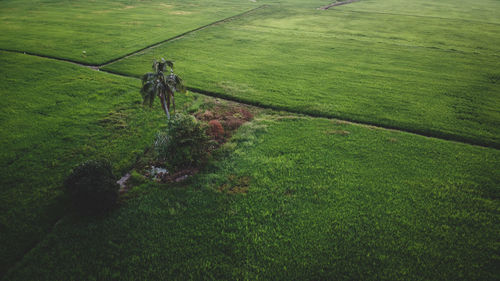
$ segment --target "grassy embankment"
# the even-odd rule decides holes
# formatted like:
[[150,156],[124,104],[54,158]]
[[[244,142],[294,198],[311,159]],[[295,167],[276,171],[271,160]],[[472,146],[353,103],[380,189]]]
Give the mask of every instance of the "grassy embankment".
[[[153,53],[169,56],[178,62],[179,70],[189,86],[212,92],[241,101],[320,116],[333,117],[406,130],[423,134],[500,148],[500,78],[498,54],[500,44],[499,27],[496,23],[404,15],[348,11],[353,7],[363,7],[364,3],[356,3],[321,12],[310,8],[291,8],[287,6],[272,6],[226,24],[215,26],[163,45],[146,53],[125,59],[104,68],[116,72],[137,76],[144,72]],[[478,18],[482,15],[481,10],[469,11]]]
[[[233,152],[184,185],[170,186],[146,184],[135,189],[137,197],[103,219],[79,220],[68,216],[5,280],[73,280],[77,279],[94,280],[208,280],[262,279],[274,280],[492,280],[498,277],[498,237],[500,222],[498,196],[500,152],[496,150],[322,119],[287,117],[269,115],[243,126],[228,149]],[[226,191],[249,192],[232,194]]]

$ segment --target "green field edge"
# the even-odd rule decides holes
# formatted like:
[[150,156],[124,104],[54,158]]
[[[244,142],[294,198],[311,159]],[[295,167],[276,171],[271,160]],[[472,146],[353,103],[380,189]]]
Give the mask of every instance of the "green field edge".
[[347,0],[345,1],[337,1],[327,5],[317,8],[319,10],[327,10],[334,7],[344,5],[349,4],[360,1],[361,0]]
[[209,27],[218,24],[229,21],[236,18],[244,16],[256,10],[264,8],[269,7],[269,5],[265,4],[226,18],[218,20],[196,28],[174,36],[152,44],[146,46],[138,50],[133,51],[126,54],[98,64],[93,64],[67,58],[56,57],[54,56],[32,52],[27,51],[23,51],[15,49],[10,49],[0,48],[0,51],[10,52],[30,55],[45,58],[52,59],[64,62],[67,62],[91,68],[97,70],[100,68],[137,54],[148,49],[153,48],[157,46],[180,38],[192,33]]
[[213,22],[196,28],[185,32],[175,36],[161,41],[147,46],[141,49],[134,51],[122,56],[105,62],[99,65],[94,65],[100,68],[119,61],[137,54],[148,49],[153,48],[162,44],[178,39],[187,35],[194,32],[202,30],[211,26],[229,21],[236,18],[244,16],[259,9],[269,7],[269,5],[262,5],[257,7],[235,15]]
[[[404,128],[388,124],[360,120],[334,114],[330,114],[318,111],[304,111],[291,109],[285,106],[275,105],[270,104],[248,99],[235,97],[224,93],[220,93],[192,87],[187,87],[188,90],[200,94],[254,106],[262,108],[288,112],[290,113],[306,115],[306,116],[341,120],[361,125],[365,125],[377,127],[383,129],[393,130],[410,133],[421,136],[463,143],[472,145],[500,150],[500,143],[492,141],[483,141],[454,134],[450,134],[435,130],[422,130],[418,129]],[[94,70],[130,78],[140,79],[140,77],[112,70],[99,68],[102,66],[90,65],[60,58],[13,50],[0,49],[0,51],[19,53],[71,63],[84,67],[88,67]],[[264,5],[251,10],[263,7],[268,5]]]
[[48,55],[36,53],[35,52],[23,51],[12,49],[8,49],[0,48],[0,51],[7,52],[22,54],[34,56],[42,58],[50,59],[59,61],[64,62],[70,63],[84,67],[92,68],[97,70],[97,68],[101,65],[98,65],[90,64],[74,60],[64,58],[56,57]]
[[[214,92],[192,87],[186,87],[189,91],[204,95],[223,99],[267,109],[287,112],[295,114],[300,114],[311,117],[319,118],[334,119],[348,122],[359,125],[372,126],[382,129],[391,130],[409,133],[425,137],[457,142],[471,145],[500,150],[500,144],[492,141],[483,141],[454,134],[449,134],[434,130],[424,130],[404,128],[388,124],[374,122],[364,121],[334,114],[330,114],[318,111],[306,111],[291,109],[285,106],[275,105],[248,99],[236,97],[224,93]],[[106,69],[98,69],[101,71],[125,77],[140,79],[140,77],[123,73],[117,71]]]
[[343,10],[343,12],[357,13],[362,14],[371,14],[390,15],[401,16],[410,17],[434,19],[445,20],[463,22],[477,23],[495,25],[500,27],[500,23],[495,22],[485,21],[470,19],[457,18],[449,17],[444,17],[425,15],[411,14],[401,13],[387,12],[375,11],[353,10]]

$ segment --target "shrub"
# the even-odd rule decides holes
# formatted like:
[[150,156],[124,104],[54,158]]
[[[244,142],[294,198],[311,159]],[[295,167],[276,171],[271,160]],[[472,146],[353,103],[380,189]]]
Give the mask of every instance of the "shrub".
[[246,121],[250,121],[254,117],[252,113],[246,109],[244,108],[240,108],[240,110],[239,110],[241,114]]
[[218,120],[211,120],[208,124],[209,128],[208,126],[207,134],[215,140],[221,141],[224,137],[224,130],[221,124]]
[[230,116],[232,117],[228,117],[225,123],[225,127],[229,130],[235,130],[241,126],[244,122],[243,120],[237,118]]
[[110,162],[105,160],[89,160],[74,168],[64,182],[65,191],[67,192],[74,208],[80,213],[91,214],[100,213],[109,210],[115,204],[118,197],[118,193],[119,187],[113,174]]
[[168,168],[173,171],[180,169],[199,165],[207,157],[210,144],[209,137],[205,134],[205,130],[199,122],[193,117],[189,115],[177,114],[169,121],[169,126],[165,132],[158,132],[155,143],[155,149],[158,160],[165,163]]
[[147,180],[146,177],[141,174],[135,170],[133,170],[130,174],[130,179],[129,177],[128,183],[132,186],[136,186],[144,183],[148,181]]

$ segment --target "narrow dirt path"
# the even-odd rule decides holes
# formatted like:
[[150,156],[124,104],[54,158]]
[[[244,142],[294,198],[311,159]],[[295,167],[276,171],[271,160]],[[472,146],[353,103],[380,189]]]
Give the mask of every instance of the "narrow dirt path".
[[321,10],[326,10],[332,7],[337,6],[338,6],[351,3],[359,1],[360,0],[346,0],[348,1],[337,2],[330,4],[316,9]]

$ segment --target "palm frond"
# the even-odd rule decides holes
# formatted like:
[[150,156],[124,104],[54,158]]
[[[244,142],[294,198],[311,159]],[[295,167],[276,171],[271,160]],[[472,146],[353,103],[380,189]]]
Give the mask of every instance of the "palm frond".
[[155,58],[153,61],[152,68],[154,72],[157,72],[158,70],[157,66],[158,68],[158,64]]
[[145,82],[141,88],[140,92],[141,92],[142,95],[144,95],[150,92],[152,92],[152,88],[154,85],[154,83],[150,81],[146,82]]
[[140,91],[143,98],[143,105],[148,105],[151,107],[153,103],[155,96],[154,87],[154,83],[150,81],[144,84]]
[[174,79],[176,84],[177,91],[183,93],[187,92],[186,91],[186,88],[184,84],[182,79],[179,76],[175,75]]
[[[150,72],[143,75],[141,79],[142,83],[141,94],[143,98],[143,104],[152,106],[155,98],[157,95],[159,97],[161,104],[169,120],[170,118],[170,107],[171,102],[175,111],[175,100],[174,96],[175,92],[179,92],[186,93],[186,88],[183,83],[182,79],[173,72],[174,62],[162,58],[158,61],[155,59],[152,66],[153,72]],[[170,74],[165,74],[167,67],[170,67]]]
[[157,75],[154,73],[150,72],[145,74],[144,74],[141,79],[142,83],[144,84],[149,81],[153,79]]

